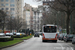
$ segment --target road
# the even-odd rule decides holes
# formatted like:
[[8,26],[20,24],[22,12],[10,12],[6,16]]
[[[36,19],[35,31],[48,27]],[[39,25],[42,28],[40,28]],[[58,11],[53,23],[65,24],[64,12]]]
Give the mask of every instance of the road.
[[14,46],[2,49],[3,50],[74,50],[74,47],[75,45],[72,45],[71,42],[66,43],[63,41],[59,41],[58,39],[57,43],[51,42],[42,42],[42,37],[41,36],[39,37],[32,37],[32,38],[28,40],[23,40],[25,41],[21,43]]

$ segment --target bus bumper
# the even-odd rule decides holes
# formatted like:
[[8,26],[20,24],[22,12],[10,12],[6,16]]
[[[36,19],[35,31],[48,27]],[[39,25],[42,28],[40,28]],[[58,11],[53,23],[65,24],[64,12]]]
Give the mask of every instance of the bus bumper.
[[42,40],[57,40],[57,38],[42,38]]

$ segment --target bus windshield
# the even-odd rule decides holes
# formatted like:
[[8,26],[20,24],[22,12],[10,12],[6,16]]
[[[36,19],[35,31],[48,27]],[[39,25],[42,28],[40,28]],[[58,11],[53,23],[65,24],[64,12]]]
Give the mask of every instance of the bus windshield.
[[55,33],[57,31],[57,27],[55,26],[44,26],[44,32],[49,33]]

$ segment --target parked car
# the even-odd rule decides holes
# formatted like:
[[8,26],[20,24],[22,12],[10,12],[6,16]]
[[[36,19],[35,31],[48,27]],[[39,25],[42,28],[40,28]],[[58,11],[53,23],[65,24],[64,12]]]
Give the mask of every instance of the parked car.
[[18,37],[22,38],[23,36],[23,34],[21,33],[16,33],[16,37]]
[[68,33],[62,33],[62,40],[64,40],[64,36],[68,35],[66,34]]
[[7,33],[4,35],[9,36],[10,36],[10,33]]
[[72,41],[72,39],[74,35],[72,34],[66,34],[68,35],[64,36],[64,40],[65,42]]
[[24,36],[27,34],[24,33],[20,33]]
[[35,37],[39,37],[39,33],[35,33],[34,36]]
[[60,40],[64,39],[63,38],[63,34],[58,34],[57,38]]
[[72,40],[72,44],[75,44],[75,35],[74,35]]
[[15,34],[11,33],[6,33],[6,36],[13,36]]
[[0,33],[0,41],[4,41],[13,40],[14,39],[13,36],[6,36],[5,33]]
[[16,35],[16,32],[13,32],[13,35]]

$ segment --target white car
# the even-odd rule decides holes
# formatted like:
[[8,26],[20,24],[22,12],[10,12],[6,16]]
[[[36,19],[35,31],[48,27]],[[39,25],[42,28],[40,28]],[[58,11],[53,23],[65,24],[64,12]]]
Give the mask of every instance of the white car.
[[5,37],[5,34],[4,33],[0,33],[0,38]]
[[25,33],[21,33],[23,35],[27,35]]
[[7,41],[9,39],[13,40],[14,39],[10,36],[6,36],[5,33],[0,33],[0,41]]
[[6,33],[6,36],[13,36],[13,33]]
[[0,33],[0,38],[11,38],[11,36],[6,36],[5,33]]
[[23,37],[23,34],[22,33],[16,33],[16,37],[21,37],[19,38]]
[[16,35],[22,35],[22,33],[16,33]]

